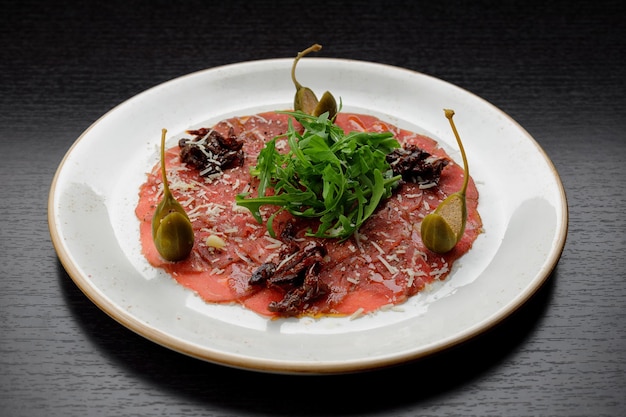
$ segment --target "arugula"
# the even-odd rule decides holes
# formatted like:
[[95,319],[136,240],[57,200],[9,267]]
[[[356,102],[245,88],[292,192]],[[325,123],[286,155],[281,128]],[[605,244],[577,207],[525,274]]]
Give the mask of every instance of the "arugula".
[[[291,117],[287,132],[268,141],[257,158],[257,165],[251,168],[250,174],[259,179],[258,196],[248,198],[248,194],[240,194],[235,198],[238,205],[248,208],[259,223],[263,222],[259,209],[266,204],[281,207],[266,221],[270,235],[275,236],[272,225],[275,215],[282,210],[286,210],[296,217],[319,218],[319,225],[316,231],[310,230],[306,233],[310,236],[325,238],[349,238],[371,216],[381,201],[389,197],[401,178],[400,174],[394,177],[386,158],[387,154],[400,145],[390,132],[352,132],[347,134],[330,119],[327,112],[315,117],[300,111],[279,113],[290,115],[305,128],[302,134],[295,129]],[[285,136],[291,149],[286,153],[279,153],[276,148],[276,139]],[[270,187],[274,191],[267,196]]]

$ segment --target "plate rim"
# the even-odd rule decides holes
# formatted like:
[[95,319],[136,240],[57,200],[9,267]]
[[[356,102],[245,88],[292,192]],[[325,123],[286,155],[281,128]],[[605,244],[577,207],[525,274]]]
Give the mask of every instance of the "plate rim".
[[489,106],[507,119],[532,143],[551,173],[559,191],[560,212],[562,221],[555,231],[555,242],[550,252],[546,254],[544,265],[531,281],[535,285],[530,285],[505,307],[497,311],[497,315],[474,325],[463,332],[440,342],[431,349],[425,349],[420,352],[408,352],[390,357],[339,362],[276,361],[266,358],[261,360],[235,354],[223,354],[214,350],[207,356],[206,351],[192,343],[187,343],[168,333],[148,325],[111,301],[80,272],[78,266],[71,261],[71,255],[63,244],[61,234],[56,223],[56,203],[55,194],[61,174],[68,160],[81,141],[104,119],[132,100],[137,100],[155,90],[187,78],[201,76],[208,73],[257,65],[292,62],[291,58],[273,58],[239,62],[207,68],[179,76],[153,86],[123,101],[107,111],[82,132],[65,153],[54,173],[48,196],[47,213],[48,226],[53,246],[62,265],[72,280],[89,300],[110,317],[131,331],[157,344],[182,354],[213,363],[246,370],[274,373],[301,374],[332,374],[358,372],[384,368],[420,359],[445,350],[474,338],[499,324],[525,304],[546,282],[556,267],[562,255],[567,238],[569,226],[569,209],[566,192],[555,165],[541,146],[519,123],[506,113],[491,103],[471,92],[437,77],[409,69],[381,63],[339,58],[315,58],[308,58],[320,62],[328,61],[339,64],[372,66],[406,72],[432,80],[456,88]]

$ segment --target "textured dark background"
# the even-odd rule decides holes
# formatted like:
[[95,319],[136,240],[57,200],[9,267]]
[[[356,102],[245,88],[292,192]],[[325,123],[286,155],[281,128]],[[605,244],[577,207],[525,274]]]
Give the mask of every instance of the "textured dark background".
[[[626,266],[624,162],[626,158],[625,15],[621,1],[420,1],[318,2],[224,1],[142,1],[65,2],[26,0],[0,3],[0,152],[0,416],[248,416],[267,415],[340,416],[623,416],[626,411]],[[69,147],[86,128],[114,106],[144,90],[181,75],[219,65],[266,58],[290,57],[315,41],[325,46],[318,56],[369,60],[416,70],[452,82],[488,100],[517,120],[541,145],[557,167],[568,196],[570,212],[569,236],[560,263],[546,284],[524,307],[495,329],[457,348],[418,362],[386,370],[355,375],[293,377],[241,371],[201,362],[160,347],[120,326],[90,302],[74,284],[57,259],[47,227],[47,197],[54,172]]]

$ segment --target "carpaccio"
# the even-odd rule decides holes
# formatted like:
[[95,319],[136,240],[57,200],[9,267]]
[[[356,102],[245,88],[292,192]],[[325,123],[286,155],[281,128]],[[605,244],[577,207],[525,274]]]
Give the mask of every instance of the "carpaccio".
[[[287,290],[279,286],[259,286],[250,283],[251,276],[264,263],[279,263],[287,242],[270,236],[265,225],[257,222],[248,210],[235,204],[235,195],[248,192],[255,197],[257,181],[249,173],[266,141],[285,132],[288,127],[288,115],[274,112],[225,119],[211,128],[225,135],[233,132],[243,143],[244,160],[242,164],[215,176],[201,177],[198,170],[181,162],[178,145],[166,151],[166,168],[172,193],[185,208],[192,222],[195,235],[194,249],[186,260],[174,263],[165,261],[158,254],[151,235],[151,220],[163,190],[158,163],[148,175],[146,181],[140,188],[136,214],[140,222],[140,236],[143,253],[152,266],[166,270],[180,285],[188,288],[210,303],[238,303],[262,315],[275,318],[283,316],[355,316],[402,303],[436,280],[444,280],[450,272],[453,262],[466,253],[482,230],[482,222],[477,210],[478,194],[474,181],[470,178],[467,194],[468,219],[464,235],[454,249],[442,256],[425,249],[420,236],[421,219],[437,207],[444,198],[461,188],[464,172],[433,139],[400,128],[369,115],[341,113],[337,114],[336,123],[346,131],[391,131],[401,144],[414,144],[432,155],[451,160],[442,172],[438,186],[425,188],[410,182],[403,183],[390,198],[383,202],[356,234],[347,240],[323,239],[315,240],[326,249],[318,276],[327,290],[324,295],[300,307],[297,314],[272,311],[267,306],[284,298]],[[295,220],[286,212],[281,212],[274,221],[277,238],[281,229]],[[207,240],[217,237],[226,244],[220,249],[207,244]],[[276,209],[269,205],[260,210],[265,219]],[[283,138],[277,140],[277,149],[288,149],[287,141]],[[298,242],[313,239],[300,234],[295,237]]]

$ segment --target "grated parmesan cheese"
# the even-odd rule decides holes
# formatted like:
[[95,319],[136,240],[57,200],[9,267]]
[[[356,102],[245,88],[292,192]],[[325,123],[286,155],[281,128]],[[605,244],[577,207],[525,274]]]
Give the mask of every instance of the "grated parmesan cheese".
[[215,235],[211,234],[213,235],[209,235],[205,241],[206,246],[208,247],[212,247],[217,249],[221,249],[225,247],[226,246],[226,242],[221,238],[219,236]]
[[383,250],[376,242],[372,241],[371,242],[372,246],[374,246],[378,252],[382,255],[386,253]]
[[350,315],[349,320],[354,320],[362,316],[363,316],[364,310],[363,308],[358,308],[354,313]]
[[358,285],[360,281],[360,279],[353,277],[348,277],[346,280],[351,283],[355,285]]
[[387,269],[392,275],[392,276],[397,274],[399,272],[397,268],[393,266],[384,258],[380,255],[376,256],[379,260]]

